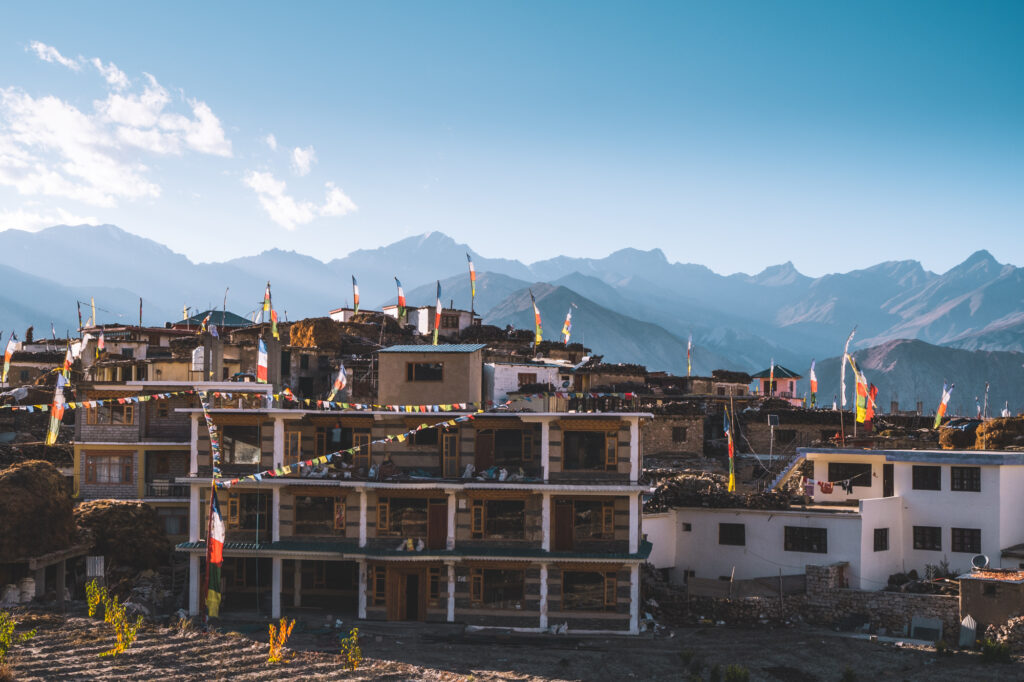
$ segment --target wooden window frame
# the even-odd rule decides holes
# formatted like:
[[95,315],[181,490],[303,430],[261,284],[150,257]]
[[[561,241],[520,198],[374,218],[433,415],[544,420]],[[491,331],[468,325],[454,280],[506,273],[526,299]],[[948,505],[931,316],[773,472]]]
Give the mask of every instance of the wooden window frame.
[[347,509],[345,500],[340,497],[335,499],[334,506],[333,528],[336,532],[340,530],[343,535],[345,533],[347,525]]
[[617,573],[613,571],[609,571],[604,573],[604,604],[607,609],[609,607],[614,608],[617,604]]
[[[562,599],[561,610],[566,611],[584,613],[589,612],[614,610],[617,606],[618,601],[617,594],[617,585],[618,579],[616,570],[585,569],[561,570],[561,591]],[[603,580],[603,590],[602,609],[568,609],[565,605],[564,600],[567,593],[566,586],[566,579],[569,572],[576,573],[592,573],[600,575]]]
[[316,430],[314,444],[314,456],[317,457],[327,454],[327,435],[326,428],[322,427]]
[[602,539],[614,539],[615,531],[615,517],[614,502],[602,502]]
[[[130,485],[134,482],[135,476],[133,458],[133,453],[107,452],[90,453],[86,452],[84,457],[85,477],[85,483],[93,485]],[[116,459],[121,460],[118,466],[120,476],[118,481],[98,481],[98,464],[100,459]],[[112,466],[114,462],[110,462],[107,467]]]
[[355,450],[353,456],[353,465],[356,467],[363,466],[368,469],[370,468],[372,456],[371,433],[367,432],[358,433],[354,431],[352,445]]
[[522,456],[521,458],[523,462],[531,462],[535,461],[533,434],[532,429],[524,428],[522,434],[523,441],[522,444]]
[[[302,433],[297,430],[285,430],[284,435],[284,456],[288,461],[301,459],[301,451]],[[294,439],[294,449],[292,444]]]
[[388,498],[379,498],[377,504],[377,535],[384,536],[390,535],[390,506]]
[[[406,363],[406,382],[411,383],[440,383],[444,381],[444,368],[445,362],[440,362],[410,361]],[[425,365],[436,366],[440,371],[440,378],[417,378],[415,367],[419,365]]]
[[373,606],[381,606],[386,605],[387,570],[386,566],[373,566],[372,582],[370,587],[372,591],[372,602]]
[[440,434],[440,440],[442,475],[444,477],[458,477],[460,473],[459,470],[459,440],[457,432],[452,432],[442,431]]
[[428,567],[427,585],[428,593],[428,603],[435,606],[439,604],[441,600],[442,571],[441,567]]
[[473,500],[471,507],[471,533],[474,538],[482,538],[485,530],[486,514],[486,508],[483,500]]
[[240,524],[240,498],[238,493],[229,493],[227,509],[227,528],[238,528]]
[[483,569],[479,568],[472,568],[470,571],[470,598],[472,603],[477,604],[482,604],[484,587],[483,580]]
[[[88,408],[86,410],[86,425],[99,425],[130,426],[135,425],[135,405],[131,403],[106,405]],[[121,409],[122,421],[118,422],[114,421],[113,417],[115,409]],[[100,419],[100,410],[104,411],[105,419]]]

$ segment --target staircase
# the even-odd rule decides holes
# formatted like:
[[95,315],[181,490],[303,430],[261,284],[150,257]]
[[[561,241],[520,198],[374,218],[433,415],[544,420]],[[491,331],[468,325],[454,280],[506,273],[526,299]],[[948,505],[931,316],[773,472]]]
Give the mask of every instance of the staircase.
[[776,490],[783,485],[805,460],[805,456],[801,454],[796,454],[790,461],[782,471],[775,478],[769,486],[769,490]]

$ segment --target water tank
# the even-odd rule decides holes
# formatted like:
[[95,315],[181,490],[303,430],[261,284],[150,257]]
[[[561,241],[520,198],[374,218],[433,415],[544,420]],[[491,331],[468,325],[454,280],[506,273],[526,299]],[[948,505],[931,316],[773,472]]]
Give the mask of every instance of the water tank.
[[192,351],[191,370],[195,372],[201,372],[205,370],[204,363],[204,346],[198,346]]

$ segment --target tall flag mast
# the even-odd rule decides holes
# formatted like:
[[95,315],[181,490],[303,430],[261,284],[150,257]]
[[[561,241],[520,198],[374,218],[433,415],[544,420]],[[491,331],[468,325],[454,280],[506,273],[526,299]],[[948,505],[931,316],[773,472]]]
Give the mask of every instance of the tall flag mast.
[[724,408],[724,420],[723,427],[724,433],[727,438],[729,469],[729,474],[727,492],[735,492],[736,487],[735,482],[734,453],[734,442],[731,427],[728,407]]
[[468,251],[466,255],[468,263],[471,289],[471,314],[475,314],[475,291],[476,275],[474,266]]
[[848,337],[844,347],[843,358],[841,362],[841,383],[840,387],[841,395],[841,405],[844,409],[847,403],[846,396],[846,391],[845,376],[846,364],[845,359],[848,354],[850,344],[854,336],[857,327],[855,326]]
[[269,280],[266,287],[263,308],[264,317],[262,317],[261,322],[265,322],[267,317],[269,317],[271,324],[271,330],[272,336],[276,339],[280,339],[277,327],[277,316],[276,311],[273,310],[271,296],[271,286]]

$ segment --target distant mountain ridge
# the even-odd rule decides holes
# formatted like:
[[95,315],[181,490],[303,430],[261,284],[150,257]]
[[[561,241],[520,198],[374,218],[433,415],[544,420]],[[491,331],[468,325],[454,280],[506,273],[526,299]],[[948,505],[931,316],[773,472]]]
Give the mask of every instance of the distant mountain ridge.
[[770,359],[794,368],[806,367],[811,357],[835,357],[852,326],[858,326],[854,349],[878,346],[903,338],[971,350],[997,351],[1024,350],[1024,269],[998,262],[986,251],[978,251],[944,274],[928,272],[916,261],[888,261],[868,268],[813,278],[802,274],[790,263],[768,266],[756,274],[719,275],[703,265],[670,262],[661,250],[620,249],[603,258],[552,257],[527,264],[505,258],[488,258],[438,231],[411,237],[374,249],[363,249],[326,261],[278,248],[254,256],[197,264],[151,240],[132,235],[115,226],[57,226],[37,232],[0,231],[0,265],[9,268],[11,281],[33,281],[32,295],[4,293],[1,327],[23,330],[29,323],[41,328],[53,318],[58,327],[77,326],[74,299],[96,295],[100,322],[137,321],[137,298],[143,297],[145,321],[153,325],[180,318],[183,305],[198,309],[221,306],[226,291],[228,308],[246,317],[258,309],[267,280],[272,283],[275,307],[288,319],[322,315],[351,301],[351,276],[358,277],[363,308],[395,301],[395,275],[401,279],[411,304],[433,304],[438,279],[442,282],[444,304],[470,308],[467,253],[471,254],[478,276],[475,310],[489,322],[532,326],[522,309],[524,290],[533,286],[541,304],[546,338],[557,339],[569,302],[582,306],[573,333],[611,361],[644,362],[653,369],[679,369],[686,338],[692,334],[697,353],[731,368],[756,371],[767,367]]

